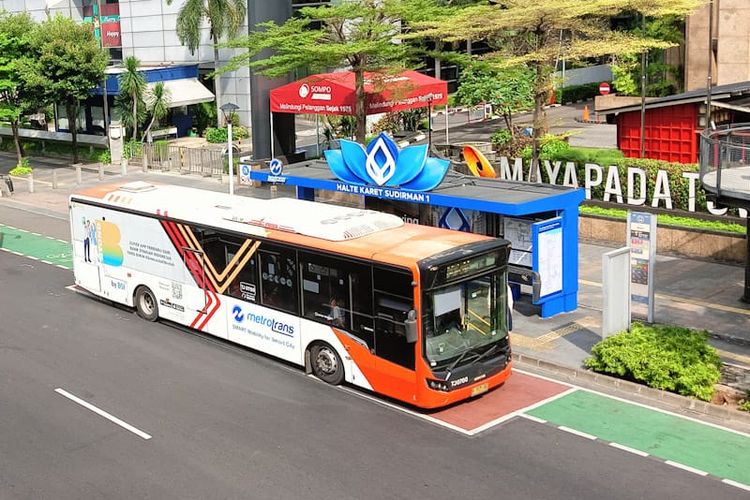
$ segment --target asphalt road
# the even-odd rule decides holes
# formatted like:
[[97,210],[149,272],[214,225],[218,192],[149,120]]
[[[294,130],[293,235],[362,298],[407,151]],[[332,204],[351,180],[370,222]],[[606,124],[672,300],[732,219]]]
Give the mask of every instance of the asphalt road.
[[[0,498],[67,498],[249,498],[266,499],[331,498],[440,498],[609,499],[657,498],[702,499],[744,498],[745,491],[669,466],[657,460],[639,457],[535,422],[517,418],[472,439],[307,377],[302,371],[241,348],[197,336],[165,324],[146,323],[132,313],[65,289],[72,281],[72,272],[4,252],[0,254]],[[152,436],[148,441],[55,392],[59,387]],[[65,220],[28,218],[20,227],[34,231],[49,230],[64,234]],[[8,213],[0,212],[0,222],[7,222]]]

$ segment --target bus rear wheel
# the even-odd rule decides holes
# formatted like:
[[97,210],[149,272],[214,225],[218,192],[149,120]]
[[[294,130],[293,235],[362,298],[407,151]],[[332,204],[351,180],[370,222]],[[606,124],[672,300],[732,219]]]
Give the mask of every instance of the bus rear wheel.
[[344,367],[341,359],[337,352],[329,345],[324,343],[315,344],[311,349],[310,356],[311,365],[313,373],[316,377],[332,385],[339,385],[344,379]]
[[143,319],[150,321],[155,321],[158,317],[158,305],[155,297],[151,290],[145,286],[141,286],[136,290],[135,297],[135,305],[137,313]]

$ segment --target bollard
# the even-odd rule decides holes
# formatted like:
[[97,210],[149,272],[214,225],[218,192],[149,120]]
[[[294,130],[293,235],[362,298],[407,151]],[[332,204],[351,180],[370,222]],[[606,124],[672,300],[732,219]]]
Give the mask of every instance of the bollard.
[[98,177],[100,181],[104,179],[104,166],[100,162],[99,167]]
[[76,173],[76,182],[77,184],[81,184],[82,182],[82,174],[81,165],[75,165]]
[[33,173],[30,173],[28,176],[28,187],[29,193],[34,193],[34,184]]
[[52,173],[52,189],[56,189],[58,188],[57,175],[57,170],[53,170]]
[[121,174],[122,176],[126,176],[127,174],[127,162],[121,162]]

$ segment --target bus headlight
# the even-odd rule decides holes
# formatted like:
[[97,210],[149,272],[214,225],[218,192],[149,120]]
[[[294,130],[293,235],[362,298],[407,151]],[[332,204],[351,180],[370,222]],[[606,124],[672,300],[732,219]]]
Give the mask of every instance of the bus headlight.
[[427,379],[427,384],[430,389],[446,392],[450,390],[449,384],[446,382],[437,380]]

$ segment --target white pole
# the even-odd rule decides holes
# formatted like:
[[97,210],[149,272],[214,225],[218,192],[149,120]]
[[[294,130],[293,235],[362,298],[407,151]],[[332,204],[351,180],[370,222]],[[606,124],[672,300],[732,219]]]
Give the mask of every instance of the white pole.
[[319,159],[320,155],[320,143],[319,124],[319,116],[320,115],[316,114],[316,154]]
[[273,111],[269,111],[270,121],[270,143],[271,159],[275,158],[274,143],[274,130]]
[[231,120],[227,120],[228,136],[228,161],[229,165],[228,169],[229,173],[229,194],[232,195],[234,194],[234,179],[233,158],[232,135],[232,124]]
[[446,145],[447,147],[450,143],[449,136],[449,123],[448,110],[448,106],[446,103],[445,110],[445,130]]

